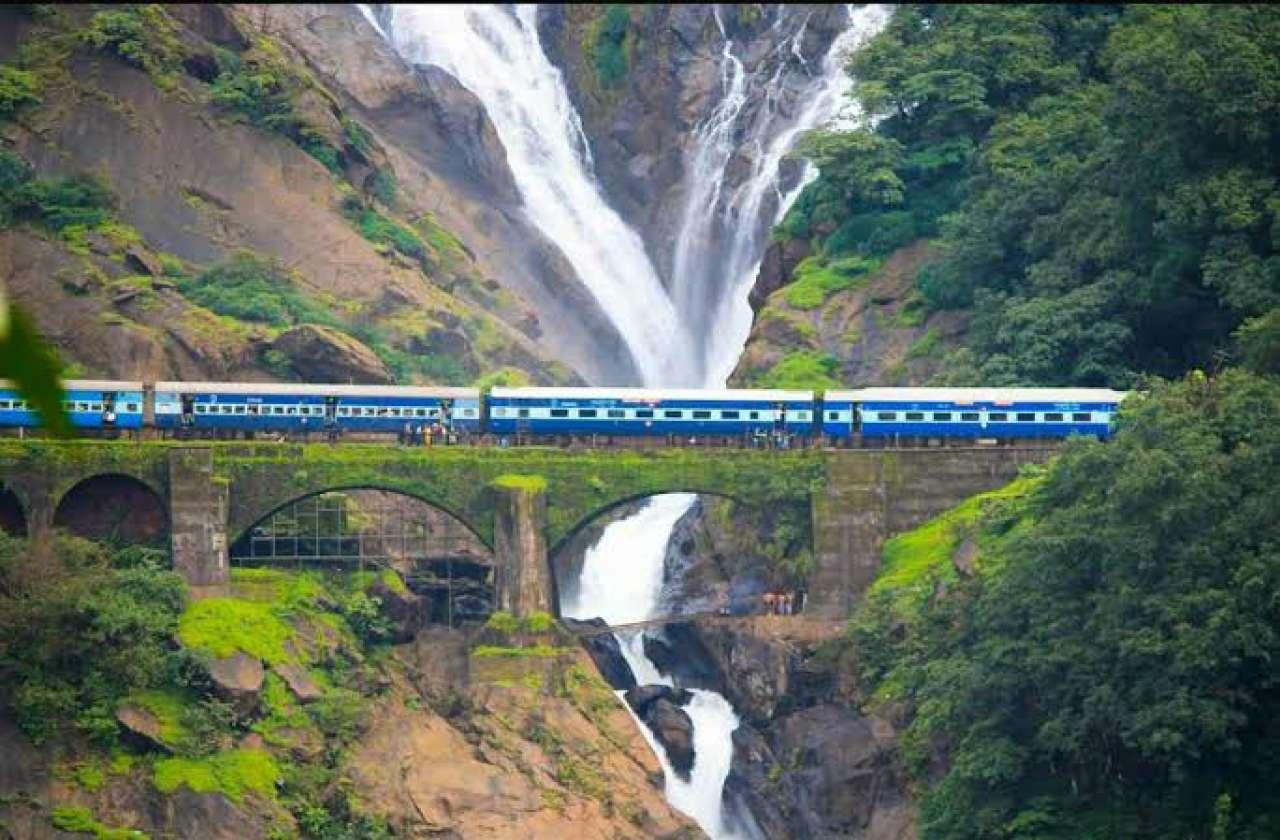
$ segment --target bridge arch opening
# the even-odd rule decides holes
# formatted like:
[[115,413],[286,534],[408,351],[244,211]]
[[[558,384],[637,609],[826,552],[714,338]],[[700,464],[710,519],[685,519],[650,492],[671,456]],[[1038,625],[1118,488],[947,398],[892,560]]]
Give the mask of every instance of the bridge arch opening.
[[250,525],[231,544],[230,559],[233,570],[238,567],[306,568],[333,571],[394,569],[404,580],[412,592],[421,597],[426,621],[454,626],[487,619],[494,602],[493,550],[467,523],[450,512],[416,496],[377,487],[360,486],[327,489],[300,496],[279,505]]
[[14,491],[6,487],[0,486],[0,531],[11,537],[27,537],[27,521],[22,502]]
[[[662,617],[718,613],[743,614],[763,611],[765,592],[803,589],[812,563],[811,513],[807,503],[773,505],[765,509],[726,494],[690,492],[635,496],[616,500],[585,517],[548,553],[559,607],[565,617],[590,618],[597,614],[640,618],[640,604],[614,603],[628,589],[634,598],[646,597]],[[645,569],[646,580],[621,579],[634,571],[613,564],[634,563]]]
[[63,495],[55,511],[53,525],[78,536],[106,543],[164,546],[169,534],[169,518],[165,501],[156,490],[137,478],[125,474],[107,473],[89,477],[78,482]]

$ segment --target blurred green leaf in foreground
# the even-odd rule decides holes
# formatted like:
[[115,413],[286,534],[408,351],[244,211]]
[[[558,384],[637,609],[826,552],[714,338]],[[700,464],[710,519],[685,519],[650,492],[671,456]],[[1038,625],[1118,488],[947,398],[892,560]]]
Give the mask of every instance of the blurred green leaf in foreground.
[[41,416],[45,428],[56,436],[70,436],[72,431],[70,422],[62,407],[62,388],[59,377],[60,364],[55,350],[43,340],[31,319],[22,310],[8,304],[2,288],[0,288],[0,378],[12,381],[23,398],[33,404]]

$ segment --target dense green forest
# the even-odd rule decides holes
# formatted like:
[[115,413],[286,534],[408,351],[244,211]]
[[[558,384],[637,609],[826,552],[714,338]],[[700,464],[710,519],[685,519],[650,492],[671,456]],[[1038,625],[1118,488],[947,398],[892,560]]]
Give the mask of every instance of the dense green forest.
[[[1271,838],[1280,833],[1280,673],[1274,666],[1280,654],[1280,489],[1274,479],[1280,472],[1280,382],[1235,369],[1213,380],[1197,373],[1126,402],[1117,438],[1108,443],[1075,441],[1040,475],[1031,477],[973,506],[890,542],[880,582],[852,626],[849,640],[868,703],[906,715],[902,757],[921,790],[922,836],[928,840],[1162,838]],[[952,554],[966,540],[979,546],[976,574],[959,573]]]
[[1280,275],[1277,166],[1280,161],[1280,13],[1268,6],[914,5],[897,7],[888,27],[853,58],[857,101],[876,120],[869,129],[811,134],[803,150],[821,170],[775,235],[811,240],[826,257],[879,256],[921,236],[935,239],[943,256],[920,271],[917,290],[929,307],[972,309],[968,347],[952,355],[942,380],[950,384],[1057,384],[1130,386],[1141,372],[1175,376],[1193,367],[1209,368],[1224,353],[1239,352],[1232,334],[1250,318],[1253,352],[1274,356],[1280,330]]

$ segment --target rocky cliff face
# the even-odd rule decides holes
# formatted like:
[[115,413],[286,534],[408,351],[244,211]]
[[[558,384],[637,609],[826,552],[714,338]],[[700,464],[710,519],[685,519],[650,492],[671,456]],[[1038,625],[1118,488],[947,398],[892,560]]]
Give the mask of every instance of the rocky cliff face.
[[[349,348],[354,372],[319,364],[309,352],[274,346],[275,324],[240,313],[230,325],[217,320],[218,306],[200,305],[174,279],[193,277],[244,249],[278,264],[294,289],[333,314],[341,327],[388,361],[401,361],[400,379],[468,381],[479,373],[512,367],[542,381],[574,379],[561,358],[589,375],[599,350],[585,351],[582,330],[565,326],[570,311],[576,326],[593,324],[592,307],[551,248],[519,223],[501,149],[476,101],[449,79],[404,66],[353,7],[295,6],[170,6],[162,17],[171,61],[162,69],[136,66],[110,48],[95,49],[85,40],[95,18],[87,6],[32,12],[33,6],[0,11],[0,59],[38,79],[40,102],[0,125],[5,148],[27,160],[39,179],[93,173],[108,184],[115,205],[112,226],[76,232],[20,223],[3,233],[5,276],[16,300],[31,308],[67,355],[91,373],[134,376],[247,377],[325,375],[384,380],[386,372],[361,360],[362,350]],[[286,80],[264,103],[238,101],[227,89],[244,82],[246,67]],[[253,110],[270,106],[285,116],[287,132]],[[126,256],[130,247],[157,258],[137,264]],[[435,368],[407,362],[428,356],[442,360]],[[311,343],[320,357],[345,350]]]

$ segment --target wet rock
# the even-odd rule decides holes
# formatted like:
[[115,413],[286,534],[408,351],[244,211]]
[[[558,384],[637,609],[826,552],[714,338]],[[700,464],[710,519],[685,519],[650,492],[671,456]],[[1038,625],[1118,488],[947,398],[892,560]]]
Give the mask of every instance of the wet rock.
[[[622,654],[619,642],[613,633],[600,633],[581,637],[581,642],[606,681],[615,690],[627,690],[635,688],[637,684],[635,677]],[[561,619],[570,630],[581,628],[602,628],[607,626],[603,619],[595,618],[587,620]]]
[[161,723],[152,712],[132,704],[125,704],[116,711],[116,720],[124,731],[123,736],[125,741],[143,749],[152,749],[170,752],[169,746],[164,742]]
[[661,673],[671,675],[676,684],[692,688],[704,688],[724,694],[724,676],[692,623],[682,622],[666,625],[658,634],[645,634],[643,641],[645,654],[651,660]]
[[292,328],[280,334],[272,344],[272,348],[287,356],[298,375],[305,381],[362,384],[389,384],[394,380],[391,372],[377,355],[359,340],[331,328],[308,324]]
[[660,684],[651,684],[636,687],[626,691],[625,699],[638,715],[643,717],[647,712],[652,704],[661,699],[666,700],[678,706],[683,706],[688,704],[692,698],[692,693],[686,689],[679,689]]
[[222,699],[230,704],[241,714],[250,714],[258,708],[265,672],[261,661],[242,652],[238,652],[233,656],[215,660],[209,670],[216,694]]
[[425,599],[405,588],[389,586],[383,579],[378,579],[369,587],[369,594],[378,599],[380,603],[379,609],[392,623],[392,641],[397,644],[411,641],[426,623]]
[[766,250],[755,282],[748,296],[749,303],[754,311],[759,311],[769,296],[790,281],[792,273],[797,265],[811,253],[809,240],[787,240],[780,242],[772,242]]
[[321,699],[324,691],[313,681],[302,667],[290,664],[278,664],[272,666],[272,670],[281,677],[299,702],[306,704]]
[[687,780],[695,758],[693,743],[693,727],[690,715],[670,700],[665,698],[658,698],[648,705],[642,718],[652,731],[656,739],[665,749],[669,760],[676,773]]
[[976,540],[971,536],[965,538],[952,554],[952,562],[957,571],[966,577],[972,577],[975,571],[978,552],[978,546]]

